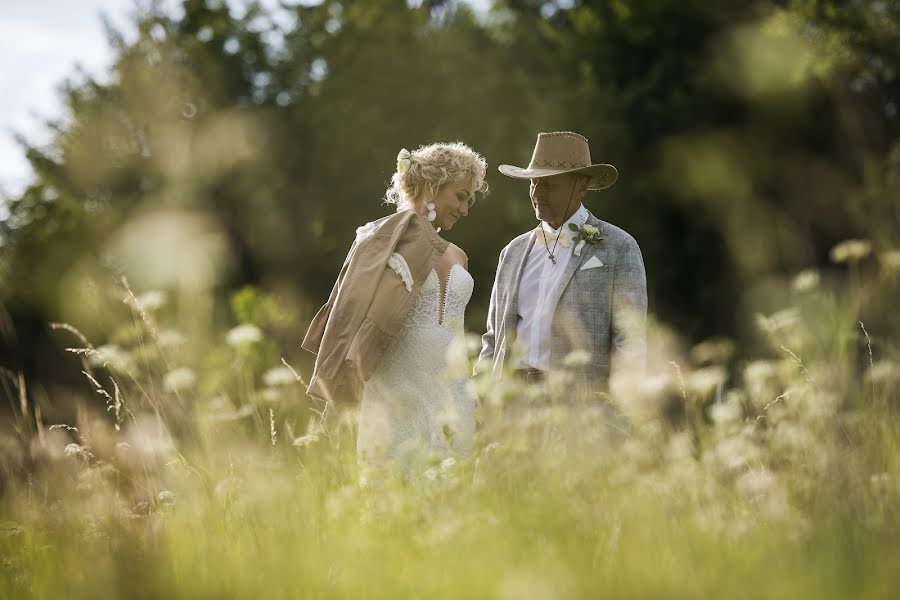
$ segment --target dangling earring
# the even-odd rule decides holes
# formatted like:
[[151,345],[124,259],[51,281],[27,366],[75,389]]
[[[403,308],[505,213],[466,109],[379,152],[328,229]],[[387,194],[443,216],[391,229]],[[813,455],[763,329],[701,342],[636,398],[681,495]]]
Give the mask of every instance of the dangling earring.
[[428,211],[427,217],[429,221],[433,222],[436,218],[435,204],[432,202],[430,202],[425,205],[429,212]]

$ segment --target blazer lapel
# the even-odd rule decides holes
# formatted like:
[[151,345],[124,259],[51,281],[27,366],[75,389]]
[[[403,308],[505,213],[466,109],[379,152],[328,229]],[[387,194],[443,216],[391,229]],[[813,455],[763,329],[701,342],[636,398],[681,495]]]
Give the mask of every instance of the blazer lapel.
[[[589,257],[597,254],[597,248],[591,246],[586,244],[582,249],[580,256],[572,255],[568,263],[559,285],[555,291],[551,304],[553,313],[555,313],[556,307],[562,295],[574,274]],[[600,236],[604,238],[604,231],[602,227],[602,222],[589,212],[586,223],[595,226],[600,232]]]
[[509,257],[514,268],[509,281],[508,295],[508,299],[506,303],[506,315],[507,319],[514,318],[517,314],[518,304],[518,294],[522,275],[527,258],[535,242],[535,232],[533,229],[524,243],[520,245],[523,249],[518,256]]

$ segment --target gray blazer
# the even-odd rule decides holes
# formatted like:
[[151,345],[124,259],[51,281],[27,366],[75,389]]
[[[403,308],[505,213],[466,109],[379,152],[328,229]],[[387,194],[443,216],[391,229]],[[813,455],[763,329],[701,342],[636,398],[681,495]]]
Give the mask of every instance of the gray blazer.
[[[629,233],[590,214],[586,222],[599,229],[602,240],[599,244],[583,246],[580,256],[572,255],[557,294],[552,300],[555,305],[551,327],[551,369],[560,368],[570,353],[577,350],[587,351],[590,361],[577,369],[591,380],[606,382],[612,370],[629,366],[643,369],[646,353],[646,325],[647,299],[645,270],[639,246]],[[486,332],[483,336],[481,353],[475,368],[475,373],[490,369],[497,377],[501,374],[515,342],[518,316],[518,289],[526,259],[535,241],[535,229],[515,238],[501,252],[490,301]],[[604,266],[587,269],[581,269],[595,255]]]

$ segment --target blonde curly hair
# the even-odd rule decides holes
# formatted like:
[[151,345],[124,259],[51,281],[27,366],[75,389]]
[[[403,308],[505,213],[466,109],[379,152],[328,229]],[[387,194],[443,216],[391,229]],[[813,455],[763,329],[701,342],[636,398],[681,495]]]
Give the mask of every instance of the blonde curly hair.
[[473,185],[473,204],[476,192],[486,196],[488,186],[484,179],[487,168],[486,160],[471,148],[462,142],[450,142],[448,143],[436,143],[420,147],[409,153],[408,166],[394,173],[385,195],[385,202],[396,205],[398,211],[412,208],[416,200],[422,197],[434,197],[442,185],[450,182],[471,181]]

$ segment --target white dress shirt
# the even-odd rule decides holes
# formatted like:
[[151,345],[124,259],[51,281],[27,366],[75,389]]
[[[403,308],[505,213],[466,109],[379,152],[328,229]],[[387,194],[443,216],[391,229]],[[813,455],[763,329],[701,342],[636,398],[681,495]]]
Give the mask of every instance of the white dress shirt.
[[[518,298],[517,341],[525,350],[519,368],[549,369],[551,340],[550,333],[555,306],[551,306],[551,301],[562,282],[562,277],[572,256],[575,244],[571,243],[571,237],[575,234],[569,228],[569,224],[573,223],[580,227],[586,223],[589,213],[581,204],[574,214],[557,230],[545,222],[540,223],[532,249],[526,259],[519,287]],[[555,263],[549,258],[548,246],[553,252]],[[554,246],[557,236],[561,236],[558,244]]]

